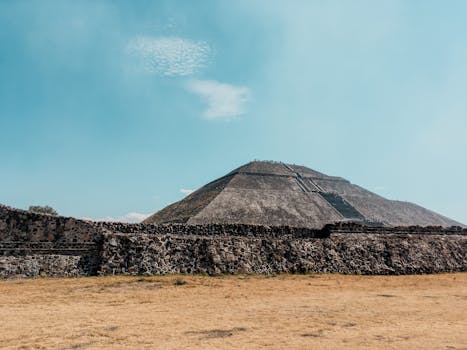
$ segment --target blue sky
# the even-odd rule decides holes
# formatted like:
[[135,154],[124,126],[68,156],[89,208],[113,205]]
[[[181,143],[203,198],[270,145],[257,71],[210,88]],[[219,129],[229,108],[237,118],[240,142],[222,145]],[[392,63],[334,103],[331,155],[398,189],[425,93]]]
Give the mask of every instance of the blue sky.
[[182,198],[188,192],[252,159],[278,160],[305,165],[322,172],[343,177],[388,198],[412,201],[467,224],[467,20],[467,2],[463,1],[172,1],[4,1],[0,2],[0,203],[26,209],[31,204],[49,204],[64,215],[93,218],[115,218],[136,220]]

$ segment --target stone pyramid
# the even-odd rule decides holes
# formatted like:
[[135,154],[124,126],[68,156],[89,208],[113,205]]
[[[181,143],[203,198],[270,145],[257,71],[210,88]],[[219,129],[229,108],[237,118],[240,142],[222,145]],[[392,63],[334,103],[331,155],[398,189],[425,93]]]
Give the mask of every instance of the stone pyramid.
[[150,216],[143,222],[156,224],[171,223],[204,224],[213,223],[228,223],[278,226],[285,225],[298,227],[321,228],[326,224],[342,221],[352,221],[375,225],[396,226],[421,225],[454,226],[462,226],[462,224],[412,203],[389,200],[356,185],[340,177],[326,175],[303,166],[267,161],[254,161],[240,167],[222,177],[207,184],[180,201],[172,204]]

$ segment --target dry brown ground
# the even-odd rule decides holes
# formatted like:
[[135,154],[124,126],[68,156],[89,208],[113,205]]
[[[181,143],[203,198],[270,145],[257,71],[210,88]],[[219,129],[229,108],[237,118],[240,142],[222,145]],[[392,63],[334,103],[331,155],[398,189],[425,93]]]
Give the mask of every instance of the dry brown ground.
[[64,279],[0,280],[0,348],[11,349],[252,349],[260,348],[281,349],[346,349],[350,348],[383,349],[467,349],[467,273],[437,275],[409,276],[280,275],[275,277],[251,276],[206,277],[202,276],[114,277]]

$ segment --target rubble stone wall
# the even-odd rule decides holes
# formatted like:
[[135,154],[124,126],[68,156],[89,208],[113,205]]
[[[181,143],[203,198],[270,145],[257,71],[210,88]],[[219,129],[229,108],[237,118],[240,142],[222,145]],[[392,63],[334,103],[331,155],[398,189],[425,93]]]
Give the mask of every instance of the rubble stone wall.
[[175,273],[205,273],[209,274],[254,273],[328,273],[361,274],[412,274],[467,271],[467,236],[463,235],[372,234],[333,234],[326,239],[285,237],[281,239],[265,237],[220,237],[165,235],[140,234],[112,234],[106,237],[102,251],[99,274],[118,274],[145,275]]
[[8,255],[0,255],[0,278],[21,277],[35,277],[39,276],[58,277],[70,277],[91,276],[96,275],[99,267],[99,256],[98,252],[87,254],[74,254],[70,255],[64,254],[58,254],[54,251],[50,251],[42,254]]
[[334,272],[356,274],[404,274],[467,271],[467,230],[459,227],[369,227],[351,223],[343,223],[328,225],[321,230],[301,228],[240,225],[154,225],[111,223],[96,223],[72,218],[35,214],[26,211],[0,206],[0,277],[69,276],[81,276],[119,274],[205,273],[209,274],[232,273],[281,273]]
[[92,222],[68,217],[57,216],[38,214],[27,211],[15,209],[3,206],[0,206],[0,242],[28,242],[32,241],[43,242],[95,242],[100,236],[101,229]]

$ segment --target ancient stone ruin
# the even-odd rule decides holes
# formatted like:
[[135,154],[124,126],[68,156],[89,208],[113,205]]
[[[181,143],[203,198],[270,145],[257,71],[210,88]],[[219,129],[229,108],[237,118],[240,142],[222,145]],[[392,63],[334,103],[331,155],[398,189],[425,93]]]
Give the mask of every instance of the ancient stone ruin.
[[467,229],[457,222],[410,203],[391,201],[351,184],[342,178],[330,177],[303,167],[270,162],[253,162],[203,187],[183,200],[160,211],[141,224],[131,224],[87,221],[74,218],[37,214],[0,205],[0,277],[69,276],[85,276],[118,274],[145,275],[175,273],[197,273],[210,274],[233,273],[288,273],[331,272],[353,274],[405,274],[467,271]]
[[341,177],[329,176],[305,167],[277,162],[255,161],[240,167],[226,175],[205,185],[184,199],[165,208],[146,219],[144,223],[180,223],[193,224],[224,223],[305,227],[320,229],[325,225],[341,221],[359,222],[366,225],[404,226],[415,225],[463,226],[462,224],[412,203],[389,200],[349,182]]

